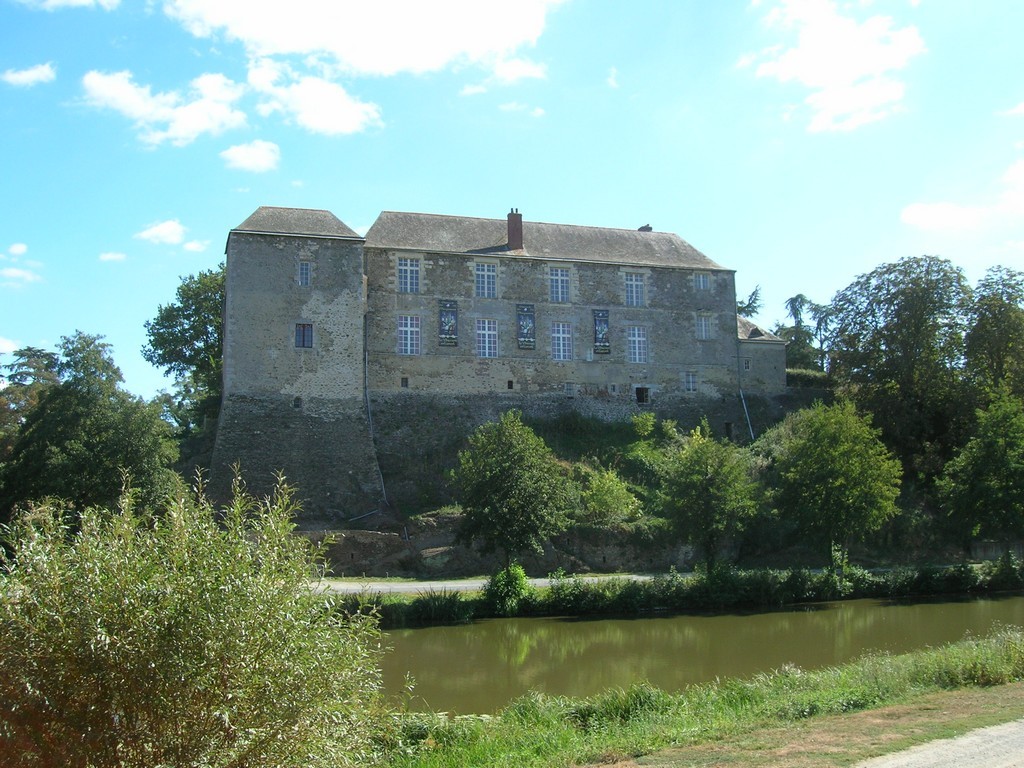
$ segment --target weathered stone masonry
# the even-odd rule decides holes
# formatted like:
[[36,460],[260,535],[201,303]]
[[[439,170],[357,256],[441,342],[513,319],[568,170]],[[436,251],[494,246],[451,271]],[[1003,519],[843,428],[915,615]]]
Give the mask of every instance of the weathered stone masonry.
[[645,407],[687,423],[708,412],[723,426],[745,420],[738,395],[773,396],[785,391],[784,342],[735,315],[735,277],[674,234],[524,222],[515,211],[504,220],[383,212],[364,239],[326,211],[261,208],[228,236],[223,403],[214,458],[212,488],[223,493],[230,478],[229,465],[238,461],[251,490],[266,492],[277,470],[298,486],[305,507],[304,526],[328,525],[374,510],[384,501],[384,486],[392,503],[416,503],[428,484],[417,469],[440,473],[439,456],[450,456],[468,430],[512,406],[538,417],[574,410],[607,419],[624,418]]

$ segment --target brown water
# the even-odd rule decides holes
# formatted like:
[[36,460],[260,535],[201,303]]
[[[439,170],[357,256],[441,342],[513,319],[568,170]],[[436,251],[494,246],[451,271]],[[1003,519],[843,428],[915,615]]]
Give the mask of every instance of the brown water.
[[574,620],[570,619],[487,619],[470,625],[389,631],[390,650],[384,661],[384,680],[388,691],[401,692],[407,673],[415,680],[413,708],[459,713],[492,713],[531,689],[557,695],[585,696],[644,680],[669,691],[721,677],[747,677],[791,664],[808,669],[839,664],[872,651],[900,652],[961,640],[966,634],[985,635],[997,624],[1024,625],[1024,596],[958,602],[898,603],[864,600],[822,604],[791,611],[745,615],[685,616],[633,619]]

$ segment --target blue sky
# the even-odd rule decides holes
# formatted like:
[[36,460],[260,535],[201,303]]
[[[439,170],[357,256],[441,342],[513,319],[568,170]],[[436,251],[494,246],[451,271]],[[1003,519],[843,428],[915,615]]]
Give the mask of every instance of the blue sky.
[[148,397],[172,384],[142,359],[143,323],[173,297],[181,277],[221,263],[227,233],[260,205],[324,208],[363,232],[383,209],[499,218],[516,206],[527,220],[672,231],[736,274],[741,298],[760,284],[765,305],[758,319],[766,327],[785,317],[785,298],[803,292],[820,303],[877,265],[911,255],[939,254],[962,266],[973,283],[993,264],[1024,270],[1024,3],[1017,0],[759,0],[562,0],[288,0],[0,0],[0,354],[1,364],[21,345],[51,347],[76,329],[105,336],[131,390]]

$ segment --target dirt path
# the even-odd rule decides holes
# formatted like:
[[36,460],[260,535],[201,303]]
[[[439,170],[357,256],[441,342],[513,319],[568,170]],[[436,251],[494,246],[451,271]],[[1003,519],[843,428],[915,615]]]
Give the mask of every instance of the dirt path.
[[[718,742],[668,750],[633,760],[610,760],[587,768],[708,768],[712,766],[742,766],[746,768],[850,768],[918,768],[947,765],[959,768],[1005,768],[1024,765],[1024,742],[1003,741],[1003,732],[975,734],[967,744],[968,758],[960,757],[952,762],[941,762],[957,747],[947,742],[932,745],[934,753],[917,752],[894,754],[921,744],[963,735],[973,730],[1024,719],[1024,683],[1005,686],[931,694],[911,703],[845,715],[816,718],[782,726],[760,729],[725,737]],[[861,763],[881,755],[889,755],[893,761]],[[1019,722],[1011,730],[1024,739],[1024,723]],[[986,752],[986,745],[999,747]]]

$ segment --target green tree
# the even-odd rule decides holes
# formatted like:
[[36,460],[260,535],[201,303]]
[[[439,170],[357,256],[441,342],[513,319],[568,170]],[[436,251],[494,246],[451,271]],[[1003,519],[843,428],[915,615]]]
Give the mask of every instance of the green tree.
[[80,507],[113,504],[120,494],[123,472],[128,474],[144,502],[153,503],[180,481],[169,468],[176,456],[169,426],[160,416],[160,409],[121,389],[121,373],[110,356],[110,347],[96,336],[79,333],[62,339],[55,369],[57,380],[45,386],[36,405],[26,413],[13,440],[7,460],[0,468],[0,518],[9,514],[16,505],[54,495]]
[[940,499],[953,528],[966,546],[972,538],[981,536],[1006,539],[1024,536],[1024,403],[1004,389],[996,394],[995,398],[986,410],[979,411],[975,435],[947,466],[939,483]]
[[709,569],[714,568],[724,542],[737,536],[756,512],[757,485],[753,479],[747,452],[731,443],[713,439],[706,420],[692,432],[680,446],[670,451],[665,464],[661,492],[662,511],[673,523],[682,540],[700,547]]
[[991,391],[1005,384],[1018,396],[1024,393],[1024,273],[1001,267],[994,267],[988,270],[975,289],[966,340],[966,352],[967,368],[974,380],[983,388]]
[[881,441],[869,418],[858,414],[852,402],[844,401],[828,407],[819,402],[810,408],[794,413],[759,439],[757,451],[766,455],[770,463],[769,476],[773,489],[772,496],[781,516],[796,520],[803,534],[827,547],[834,566],[845,563],[850,544],[878,528],[897,514],[896,500],[900,490],[901,466]]
[[458,454],[458,465],[452,474],[464,515],[458,531],[458,540],[463,543],[481,540],[484,552],[501,552],[507,569],[515,558],[527,551],[541,552],[543,543],[566,528],[570,516],[579,506],[577,488],[543,440],[521,421],[521,413],[511,409],[497,421],[481,425],[469,439],[469,447]]
[[380,718],[379,633],[370,617],[341,620],[309,586],[314,566],[307,540],[292,534],[293,499],[290,490],[280,486],[271,498],[258,501],[238,491],[227,508],[216,510],[200,495],[169,500],[159,515],[141,510],[129,491],[116,510],[93,508],[74,516],[54,501],[35,507],[7,531],[12,554],[0,561],[0,751],[5,766],[140,768],[151,766],[325,766],[366,764],[375,720]]
[[[814,303],[805,294],[798,294],[786,300],[785,305],[793,324],[787,325],[778,322],[772,332],[788,342],[786,350],[786,368],[797,369],[813,369],[824,370],[824,359],[823,342],[828,326],[828,307]],[[808,316],[814,324],[813,326],[806,322]]]
[[0,380],[3,385],[0,389],[0,465],[9,456],[18,432],[27,415],[36,407],[42,394],[48,386],[56,382],[58,358],[56,354],[36,347],[24,347],[13,352],[13,361],[3,366],[7,373]]
[[623,480],[613,469],[593,468],[580,464],[574,471],[574,476],[578,479],[581,490],[581,521],[596,526],[608,526],[633,520],[641,515],[642,505]]
[[759,285],[748,295],[747,300],[737,301],[737,315],[748,318],[757,314],[762,308],[761,290]]
[[176,292],[176,301],[158,307],[157,316],[144,324],[149,340],[141,351],[145,359],[176,377],[176,394],[171,411],[184,426],[186,432],[203,428],[206,423],[216,419],[221,399],[223,343],[222,317],[225,297],[225,269],[223,265],[214,270],[208,270],[183,278]]
[[923,256],[880,266],[835,295],[830,308],[829,360],[831,373],[860,408],[873,414],[886,442],[902,460],[908,478],[929,483],[964,439],[974,412],[969,393],[964,385],[963,368],[964,338],[972,293],[961,270],[943,258]]

